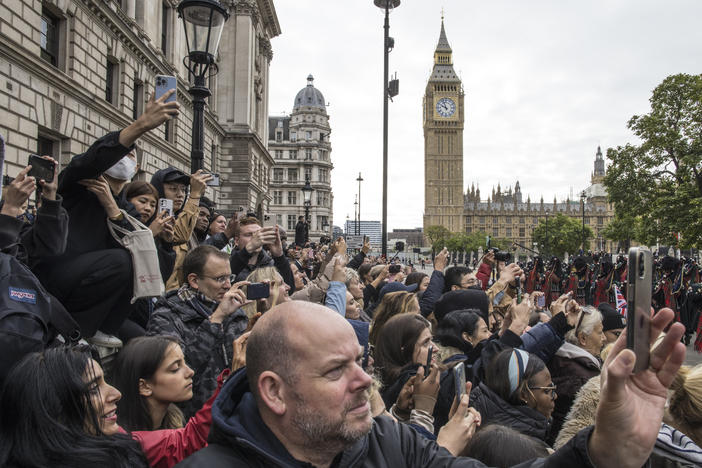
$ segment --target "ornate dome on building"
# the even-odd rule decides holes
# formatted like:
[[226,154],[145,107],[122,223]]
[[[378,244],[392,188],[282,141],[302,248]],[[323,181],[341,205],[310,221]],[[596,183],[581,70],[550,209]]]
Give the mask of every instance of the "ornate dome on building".
[[293,108],[293,112],[303,107],[313,107],[321,109],[322,111],[326,113],[326,102],[321,92],[315,88],[313,83],[314,77],[310,74],[307,78],[307,86],[301,89],[296,95]]

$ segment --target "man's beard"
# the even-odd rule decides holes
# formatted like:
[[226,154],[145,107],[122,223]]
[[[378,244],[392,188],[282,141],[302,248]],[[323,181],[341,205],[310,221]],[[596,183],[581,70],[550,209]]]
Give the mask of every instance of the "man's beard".
[[373,423],[365,427],[353,429],[345,419],[351,409],[370,399],[370,391],[366,390],[351,402],[346,405],[338,421],[331,421],[310,408],[300,394],[295,393],[298,407],[296,414],[292,418],[292,424],[298,429],[305,439],[305,445],[322,451],[326,449],[340,450],[351,445],[369,433]]

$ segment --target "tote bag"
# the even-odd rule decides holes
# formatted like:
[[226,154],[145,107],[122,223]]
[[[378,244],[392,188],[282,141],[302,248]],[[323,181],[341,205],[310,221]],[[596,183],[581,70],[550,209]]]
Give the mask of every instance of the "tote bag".
[[164,282],[161,276],[156,246],[151,230],[136,219],[127,214],[124,210],[121,210],[126,220],[134,229],[133,231],[127,230],[107,219],[108,228],[115,240],[128,250],[131,255],[134,275],[133,282],[133,294],[132,303],[141,298],[160,296],[165,292]]

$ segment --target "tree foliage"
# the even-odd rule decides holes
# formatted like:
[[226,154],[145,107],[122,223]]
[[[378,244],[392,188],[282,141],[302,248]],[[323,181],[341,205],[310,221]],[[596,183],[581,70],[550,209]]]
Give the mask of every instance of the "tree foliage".
[[449,230],[443,226],[437,225],[432,226],[428,226],[424,232],[424,234],[427,238],[432,247],[432,251],[436,252],[440,250],[444,247],[446,240],[452,234]]
[[[567,252],[571,255],[580,250],[583,240],[583,225],[577,220],[569,217],[559,212],[556,216],[551,216],[540,220],[534,230],[533,237],[543,255],[547,256],[554,255],[561,257]],[[584,234],[586,247],[593,234],[589,226],[585,226]]]
[[[675,233],[682,233],[680,246],[684,248],[699,245],[702,241],[702,129],[702,75],[677,74],[667,77],[654,91],[650,99],[651,111],[645,115],[631,117],[627,126],[642,142],[638,145],[628,144],[607,150],[607,157],[611,162],[604,183],[607,188],[610,200],[614,205],[617,218],[608,233],[608,238],[621,237],[624,232],[632,238],[645,244],[664,243],[675,243]],[[633,232],[622,231],[622,222],[633,222]]]

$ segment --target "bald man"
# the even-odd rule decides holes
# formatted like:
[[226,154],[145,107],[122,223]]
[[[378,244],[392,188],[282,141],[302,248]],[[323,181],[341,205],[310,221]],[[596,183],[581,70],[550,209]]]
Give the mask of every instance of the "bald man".
[[[409,428],[385,416],[372,418],[369,401],[370,378],[361,367],[363,351],[350,324],[337,313],[320,305],[307,302],[292,301],[274,307],[257,322],[248,340],[246,358],[248,367],[231,376],[222,389],[212,409],[213,424],[208,446],[180,463],[178,467],[299,467],[303,466],[328,467],[481,467],[481,462],[467,458],[454,458],[448,451]],[[596,429],[586,428],[546,460],[548,466],[642,466],[650,455],[661,424],[667,389],[684,358],[685,347],[679,342],[685,327],[674,323],[663,342],[653,351],[650,369],[631,377],[635,355],[625,348],[625,336],[615,344],[605,364],[607,372],[598,409]],[[672,320],[673,312],[664,308],[652,320],[652,336],[656,336]],[[536,460],[521,466],[544,467],[545,460]]]

